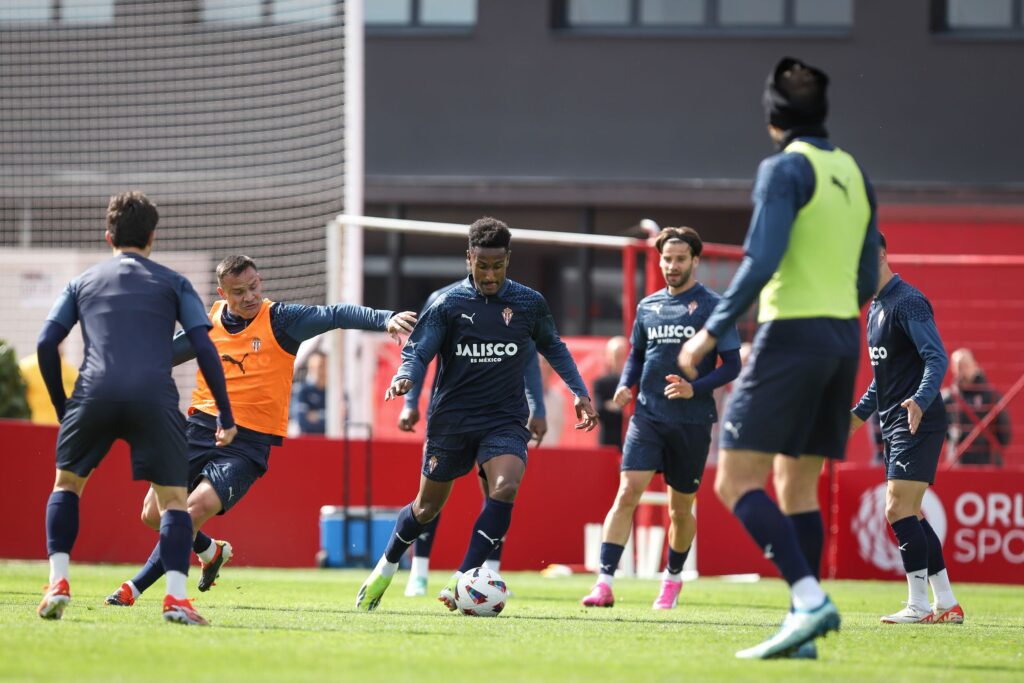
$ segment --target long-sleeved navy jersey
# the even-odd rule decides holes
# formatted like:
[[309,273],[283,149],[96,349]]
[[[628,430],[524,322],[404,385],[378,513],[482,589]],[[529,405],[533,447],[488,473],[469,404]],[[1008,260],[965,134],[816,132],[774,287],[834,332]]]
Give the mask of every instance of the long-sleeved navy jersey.
[[[667,374],[680,375],[677,359],[682,344],[702,328],[720,300],[716,293],[699,283],[673,297],[665,288],[645,298],[639,303],[631,337],[632,347],[618,386],[631,387],[639,382],[636,415],[658,422],[696,424],[709,424],[717,421],[717,411],[712,391],[736,378],[740,369],[739,353],[740,341],[735,325],[727,328],[712,352],[706,355],[697,368],[698,378],[692,382],[695,395],[690,399],[669,399],[663,395]],[[708,377],[715,371],[718,353],[723,356],[723,372],[717,377]]]
[[422,382],[428,364],[436,354],[439,358],[427,422],[427,435],[472,432],[511,423],[525,425],[529,413],[524,390],[524,375],[530,353],[528,347],[531,340],[575,395],[590,398],[569,351],[558,335],[548,306],[541,293],[508,279],[494,296],[485,296],[476,289],[470,276],[463,281],[438,298],[421,317],[402,352],[403,361],[393,380],[408,379],[415,384]]
[[877,409],[879,413],[883,436],[888,439],[900,432],[910,433],[907,412],[900,403],[912,397],[924,413],[917,432],[945,431],[947,424],[946,411],[940,396],[940,386],[948,366],[948,360],[934,321],[934,315],[930,303],[922,293],[896,275],[882,289],[869,308],[867,328],[867,341],[874,377],[867,391],[852,412],[864,421]]

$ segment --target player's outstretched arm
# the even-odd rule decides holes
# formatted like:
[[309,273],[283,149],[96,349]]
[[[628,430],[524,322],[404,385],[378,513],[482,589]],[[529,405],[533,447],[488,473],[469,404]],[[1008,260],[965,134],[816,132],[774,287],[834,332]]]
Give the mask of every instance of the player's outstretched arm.
[[63,420],[67,398],[65,392],[61,375],[61,363],[59,351],[59,345],[68,335],[70,330],[60,323],[53,320],[47,320],[37,341],[37,354],[39,370],[57,415],[59,421]]

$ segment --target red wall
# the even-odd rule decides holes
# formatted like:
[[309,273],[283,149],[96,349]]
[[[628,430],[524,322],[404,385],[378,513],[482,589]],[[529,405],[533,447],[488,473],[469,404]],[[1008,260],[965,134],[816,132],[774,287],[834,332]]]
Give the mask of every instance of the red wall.
[[[231,512],[208,523],[204,528],[211,536],[229,538],[235,548],[237,564],[265,566],[312,566],[319,546],[319,513],[321,505],[336,505],[342,502],[342,444],[335,440],[298,437],[273,450],[270,470]],[[543,449],[530,451],[528,472],[518,499],[503,563],[510,569],[535,569],[549,563],[579,563],[583,556],[583,525],[602,520],[613,499],[618,485],[618,454],[612,449]],[[0,526],[0,558],[45,559],[45,505],[54,480],[54,449],[56,428],[0,419],[0,443],[4,444],[5,495],[0,498],[0,518],[18,521]],[[81,504],[81,528],[73,556],[77,561],[142,563],[158,538],[137,519],[147,485],[131,481],[127,446],[119,441],[87,484]],[[421,444],[374,441],[373,505],[402,507],[413,499],[418,488]],[[445,509],[431,563],[440,568],[459,565],[482,499],[475,476],[459,480]],[[364,505],[363,442],[352,442],[352,505]]]

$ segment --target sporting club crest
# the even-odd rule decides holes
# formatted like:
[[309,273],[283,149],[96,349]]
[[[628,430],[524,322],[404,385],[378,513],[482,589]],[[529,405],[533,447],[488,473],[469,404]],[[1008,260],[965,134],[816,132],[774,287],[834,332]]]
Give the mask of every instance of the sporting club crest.
[[253,352],[259,352],[261,348],[262,344],[262,340],[258,337],[254,337],[252,340],[251,345]]
[[427,467],[429,473],[433,473],[436,468],[438,464],[438,459],[436,455],[432,455],[428,460]]
[[697,310],[698,306],[698,305],[697,301],[691,301],[688,305],[687,309],[689,314],[692,315]]
[[509,326],[514,313],[510,307],[506,307],[502,312],[502,316],[506,325]]

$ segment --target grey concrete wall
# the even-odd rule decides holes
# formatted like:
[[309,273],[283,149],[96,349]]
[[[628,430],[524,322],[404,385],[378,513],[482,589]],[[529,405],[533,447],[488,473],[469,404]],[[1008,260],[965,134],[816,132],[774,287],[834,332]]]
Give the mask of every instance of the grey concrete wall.
[[698,178],[749,181],[760,158],[772,150],[764,131],[760,95],[765,74],[781,55],[795,55],[826,70],[832,76],[830,128],[837,143],[855,153],[877,182],[898,187],[937,184],[988,186],[1024,182],[1024,140],[1019,127],[1024,117],[1024,41],[958,39],[931,33],[928,1],[857,0],[853,31],[841,37],[650,35],[585,35],[551,29],[551,2],[539,0],[480,0],[478,26],[466,35],[369,35],[367,42],[367,174],[377,178],[400,176],[460,176],[480,178],[546,177],[575,180],[606,179],[635,181]]

